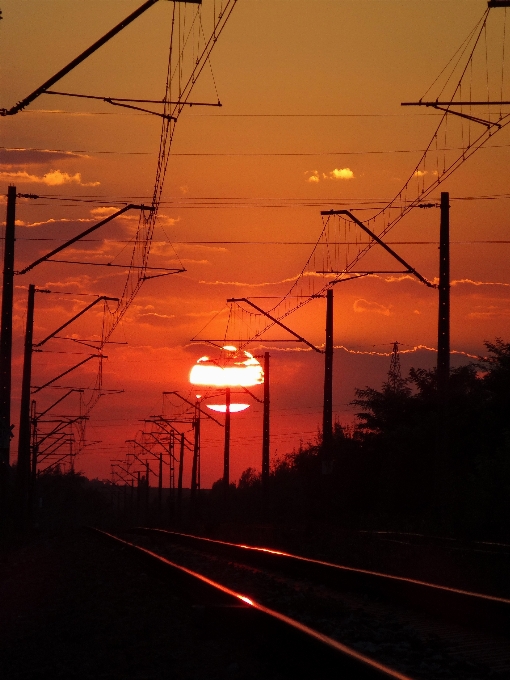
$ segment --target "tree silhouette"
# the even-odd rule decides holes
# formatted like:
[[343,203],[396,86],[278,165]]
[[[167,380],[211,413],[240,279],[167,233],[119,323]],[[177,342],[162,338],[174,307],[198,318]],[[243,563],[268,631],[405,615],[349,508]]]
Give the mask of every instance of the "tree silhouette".
[[[270,497],[271,517],[277,521],[297,523],[307,521],[335,522],[343,526],[420,531],[485,538],[494,537],[510,539],[510,431],[508,414],[510,410],[510,345],[498,338],[493,342],[486,342],[487,355],[475,362],[454,369],[450,372],[447,403],[438,392],[436,369],[411,368],[405,379],[393,372],[379,390],[369,386],[355,391],[356,423],[352,429],[335,426],[332,450],[333,469],[330,475],[322,476],[319,456],[320,432],[316,443],[307,444],[284,456],[273,465],[270,480]],[[237,491],[244,520],[248,521],[253,500],[261,490],[260,478],[250,468],[242,476]]]

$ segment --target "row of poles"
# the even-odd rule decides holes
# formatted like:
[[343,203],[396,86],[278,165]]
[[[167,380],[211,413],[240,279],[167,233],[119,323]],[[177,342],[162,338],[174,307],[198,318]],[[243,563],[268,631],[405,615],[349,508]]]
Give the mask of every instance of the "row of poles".
[[[11,422],[13,309],[14,275],[16,187],[8,186],[6,223],[4,241],[4,260],[0,344],[0,505],[4,516],[10,467],[10,441],[13,436],[14,426]],[[34,313],[36,286],[31,283],[28,288],[27,310],[19,426],[17,467],[17,486],[20,504],[21,518],[25,517],[32,508],[39,449],[37,439],[37,428],[38,418],[31,390]],[[70,456],[72,468],[74,459],[71,436],[64,443],[70,442],[70,452],[56,456],[59,462]],[[56,449],[50,447],[50,453],[45,452],[46,459],[56,453]]]
[[[10,463],[10,443],[13,427],[11,423],[11,371],[12,349],[12,310],[14,282],[14,261],[16,188],[12,185],[8,189],[7,213],[5,239],[2,301],[0,337],[0,520],[5,513]],[[40,96],[51,92],[50,88],[159,1],[157,0],[146,0],[143,4],[125,18],[89,47],[13,107],[0,109],[0,117],[16,115]],[[119,214],[134,207],[130,205],[90,229],[88,233]],[[40,263],[57,251],[53,252],[31,264],[30,268]],[[184,3],[201,4],[201,0],[176,0]],[[27,462],[22,459],[20,469],[26,472]],[[25,489],[29,487],[29,480],[20,479]],[[68,242],[56,250],[61,250],[71,244]],[[83,237],[86,233],[81,233],[74,241]],[[22,440],[26,442],[26,437],[20,433]],[[26,423],[26,417],[22,415],[22,422]],[[28,195],[27,197],[36,198],[36,196]],[[154,111],[145,110],[150,114]]]
[[[438,309],[437,344],[437,386],[439,398],[444,407],[447,403],[450,368],[450,245],[449,192],[442,192],[439,206],[435,204],[427,204],[422,207],[440,207],[439,258]],[[333,436],[333,368],[334,346],[334,297],[333,286],[344,279],[339,279],[326,290],[326,309],[325,342],[324,352],[246,298],[233,298],[226,301],[246,303],[316,351],[324,354],[324,375],[322,437],[320,452],[322,472],[327,475],[331,470],[331,459]],[[263,486],[267,487],[269,476],[269,354],[266,352],[264,363],[264,402],[262,480]],[[346,215],[351,219],[379,245],[420,281],[430,287],[435,287],[392,249],[347,210],[331,210],[320,213],[324,215]],[[230,401],[230,391],[227,387],[226,403],[224,471],[224,487],[228,489],[229,477],[229,461],[230,415],[228,406]]]
[[[176,513],[178,518],[182,516],[182,501],[185,449],[192,451],[190,502],[193,507],[197,492],[200,488],[200,452],[201,412],[199,400],[193,404],[175,392],[171,392],[183,400],[193,408],[192,417],[173,419],[162,416],[154,416],[143,422],[153,424],[158,429],[155,433],[153,428],[148,432],[144,430],[141,434],[142,442],[135,439],[125,441],[133,445],[133,452],[127,454],[125,459],[119,460],[112,460],[112,485],[116,477],[124,484],[136,484],[137,488],[150,488],[150,474],[156,475],[158,482],[158,508],[161,515],[162,509],[163,485],[163,465],[169,465],[169,493],[176,491],[175,498]],[[180,432],[175,426],[175,422],[189,422],[193,433],[193,441],[188,440],[184,432]],[[151,469],[149,456],[158,463],[159,470],[157,474]],[[141,469],[132,469],[133,463],[142,465],[145,475],[141,477]],[[178,465],[177,487],[175,483],[175,465]],[[175,453],[179,447],[179,458]],[[153,448],[161,447],[159,451]]]
[[[201,419],[202,414],[221,426],[221,423],[210,415],[202,410],[200,398],[193,404],[176,392],[171,392],[194,408],[194,412],[190,422],[194,436],[193,443],[187,448],[192,448],[193,452],[190,491],[190,503],[192,511],[196,500],[196,494],[200,487]],[[265,351],[263,367],[264,369],[263,398],[262,449],[262,472],[261,477],[263,489],[267,489],[270,471],[270,353]],[[180,514],[182,492],[184,457],[184,451],[186,447],[185,435],[174,427],[173,422],[188,422],[181,419],[177,421],[159,416],[146,421],[154,423],[167,432],[169,445],[169,463],[171,471],[173,451],[172,444],[176,436],[181,438],[177,495],[178,514]],[[230,483],[231,400],[231,387],[226,387],[225,392],[224,450],[223,455],[223,474],[222,479],[225,498],[227,497]],[[127,440],[140,447],[148,454],[155,455],[153,451],[135,440]],[[158,482],[161,496],[162,482],[162,456],[160,452],[160,472]],[[146,460],[148,479],[150,469]],[[172,477],[170,473],[170,488],[172,488]],[[163,423],[170,429],[165,429]]]
[[[7,482],[10,466],[10,442],[14,426],[11,422],[12,319],[13,311],[15,223],[16,187],[10,185],[8,193],[4,249],[3,292],[2,296],[0,372],[2,378],[0,393],[0,491],[2,502],[6,497]],[[23,506],[30,506],[34,487],[37,464],[37,449],[36,434],[37,418],[34,407],[36,403],[31,399],[32,357],[34,348],[33,335],[35,300],[35,292],[49,292],[38,290],[34,284],[28,284],[27,310],[19,428],[17,478]],[[264,357],[263,441],[262,450],[262,483],[267,488],[270,464],[270,411],[269,352]],[[194,422],[195,439],[192,469],[191,492],[193,497],[198,485],[200,440],[200,418],[195,417]],[[230,408],[227,408],[225,420],[224,466],[223,475],[225,490],[229,488],[230,466]],[[37,345],[41,345],[98,301],[89,306]],[[51,254],[33,263],[29,268],[47,259]],[[227,390],[227,402],[229,402],[230,390]],[[61,377],[62,373],[50,383]],[[98,300],[108,298],[101,296]],[[200,405],[197,412],[201,412]]]
[[[15,186],[8,186],[5,229],[2,301],[0,327],[0,510],[3,518],[8,490],[10,466],[10,447],[14,426],[11,422],[12,379],[13,311],[14,275],[27,272],[104,224],[103,220],[35,261],[19,272],[15,272],[15,230],[17,193]],[[37,414],[32,396],[97,356],[102,358],[102,354],[93,354],[35,389],[31,388],[33,351],[44,344],[99,302],[118,299],[101,296],[67,321],[41,341],[34,345],[33,338],[35,293],[48,293],[52,291],[36,288],[35,284],[29,284],[28,293],[19,428],[17,470],[17,487],[21,514],[24,518],[30,513],[37,466],[38,447],[37,436],[37,426],[40,417],[48,412],[73,392],[84,392],[79,389],[71,389],[42,413]],[[58,421],[57,425],[43,438],[51,441],[51,435],[57,436],[57,448],[46,450],[44,455],[45,459],[51,458],[62,444],[62,429],[86,421],[86,416],[81,415]],[[58,464],[68,457],[73,467],[72,432],[70,436],[71,446],[70,452],[55,458]],[[125,206],[122,211],[142,206]],[[21,195],[28,198],[37,198],[32,195]],[[111,221],[111,215],[105,221]]]
[[[0,511],[3,515],[10,461],[10,441],[12,436],[11,409],[12,316],[14,264],[14,237],[16,188],[11,186],[8,190],[8,195],[4,255],[3,285],[0,338]],[[449,372],[449,284],[448,193],[441,193],[440,269],[439,298],[438,351],[437,374],[440,393],[446,394]],[[148,0],[146,2],[42,85],[12,108],[0,110],[0,116],[15,115],[52,86],[158,1]],[[331,287],[327,292],[326,336],[323,422],[323,454],[328,451],[332,440],[333,428],[332,405],[333,375],[333,291]],[[30,468],[30,459],[21,453],[29,449],[30,429],[30,371],[28,367],[23,376],[24,394],[22,398],[22,413],[20,419],[20,441],[22,445],[18,452],[18,466],[25,474]],[[269,363],[266,371],[267,379],[264,389],[264,402],[262,480],[266,485],[269,475]],[[224,483],[228,489],[229,471],[230,412],[227,407],[225,428]],[[507,4],[506,0],[491,0],[489,6],[503,6]],[[25,341],[25,356],[33,346]],[[376,238],[383,247],[390,250],[386,245]],[[200,0],[186,0],[193,3],[200,3]],[[136,206],[127,206],[124,210]],[[32,295],[36,292],[33,286]]]
[[[163,451],[156,453],[133,439],[133,445],[141,447],[137,453],[128,454],[124,460],[112,460],[111,467],[111,479],[112,487],[131,487],[131,495],[136,487],[138,515],[140,511],[142,496],[145,496],[145,513],[149,511],[150,483],[150,474],[157,477],[157,507],[160,518],[163,510],[163,495],[164,477],[163,472],[165,464],[169,466],[169,494],[175,494],[173,498],[169,496],[169,501],[174,500],[175,514],[179,519],[182,515],[182,495],[183,485],[184,451],[186,447],[186,440],[183,432],[178,436],[176,432],[171,432],[165,446],[169,461],[165,461],[165,455]],[[158,471],[156,474],[151,467],[149,458],[142,459],[143,451],[146,455],[152,455],[158,466]],[[178,465],[177,488],[175,484],[175,463]],[[133,469],[133,464],[140,464],[143,468]],[[175,454],[177,447],[179,451],[179,458]]]
[[[4,249],[4,259],[0,347],[0,497],[5,500],[9,465],[10,440],[12,436],[11,407],[12,325],[14,267],[15,215],[16,187],[9,186],[8,194]],[[442,192],[440,207],[439,272],[439,297],[437,371],[438,391],[444,398],[447,394],[450,360],[449,203],[449,193]],[[29,493],[35,467],[30,442],[34,418],[31,418],[31,372],[33,344],[33,328],[34,306],[36,287],[30,283],[28,293],[27,317],[24,352],[18,452],[18,475],[25,493]],[[334,336],[333,287],[326,290],[326,322],[323,420],[322,427],[323,437],[321,450],[323,470],[327,470],[333,435],[333,340]],[[262,484],[265,489],[269,481],[270,461],[270,403],[269,352],[264,354],[264,377],[262,468]],[[230,484],[230,430],[231,426],[230,397],[230,388],[226,388],[226,401],[223,481],[226,494]],[[195,437],[191,487],[192,496],[196,490],[200,443],[200,416],[194,423]]]

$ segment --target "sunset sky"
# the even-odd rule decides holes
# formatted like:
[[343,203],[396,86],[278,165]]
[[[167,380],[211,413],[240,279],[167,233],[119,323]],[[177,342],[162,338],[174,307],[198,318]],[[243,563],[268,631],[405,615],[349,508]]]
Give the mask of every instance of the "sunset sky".
[[[200,356],[216,351],[190,340],[224,337],[228,318],[227,298],[260,297],[256,304],[267,309],[275,302],[262,296],[283,296],[303,267],[323,227],[320,210],[382,206],[395,196],[412,172],[439,121],[434,109],[400,107],[402,101],[418,101],[486,10],[484,0],[239,0],[211,58],[214,78],[205,69],[192,100],[216,102],[216,88],[223,108],[196,107],[186,110],[178,120],[149,267],[184,267],[187,272],[146,282],[105,350],[103,388],[124,392],[101,397],[87,424],[87,446],[76,465],[89,476],[108,477],[111,459],[123,457],[145,418],[163,412],[163,392],[177,390],[189,396],[189,371]],[[45,95],[15,116],[0,118],[0,202],[4,203],[8,184],[15,184],[18,192],[41,195],[38,200],[17,200],[16,270],[127,203],[151,202],[160,133],[159,118],[93,101]],[[510,339],[510,275],[508,265],[509,133],[503,129],[436,191],[451,192],[452,365],[483,352],[483,340]],[[437,292],[408,277],[379,275],[335,286],[334,417],[350,424],[355,387],[380,386],[388,370],[392,342],[399,341],[403,374],[412,366],[433,367],[437,342]],[[140,0],[3,0],[0,27],[0,108],[14,105],[141,4]],[[57,90],[105,96],[161,99],[164,91],[172,2],[161,1],[55,86]],[[14,423],[18,422],[27,286],[32,283],[53,293],[36,295],[35,342],[39,341],[99,295],[120,296],[126,270],[47,262],[15,281]],[[323,358],[303,345],[256,341],[248,348],[255,356],[271,351],[272,456],[280,456],[315,437],[321,422]],[[386,238],[395,250],[431,281],[438,275],[439,210],[413,210]],[[127,265],[138,214],[133,210],[60,255],[60,259]],[[232,416],[232,480],[250,465],[260,470],[262,410],[257,402],[248,411]],[[89,354],[91,348],[66,340],[54,340],[34,356],[33,386],[42,384]],[[208,486],[222,475],[222,429],[210,422],[202,433],[202,486]],[[317,346],[324,342],[325,301],[318,298],[284,322]],[[77,339],[100,337],[103,314],[99,305],[65,331]],[[58,384],[90,388],[96,379],[97,361],[93,360]],[[50,405],[62,392],[47,389],[37,396],[38,411]],[[396,264],[374,250],[369,267],[392,270]],[[78,406],[71,397],[57,414],[76,414]],[[272,328],[267,339],[286,337]]]

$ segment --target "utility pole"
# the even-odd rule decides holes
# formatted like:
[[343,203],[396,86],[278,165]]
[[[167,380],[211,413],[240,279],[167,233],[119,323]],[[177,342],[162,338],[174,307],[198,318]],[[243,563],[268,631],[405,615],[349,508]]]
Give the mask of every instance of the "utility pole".
[[161,514],[162,506],[162,499],[163,477],[163,454],[164,453],[160,452],[159,457],[159,468],[158,491],[158,501],[159,511]]
[[34,311],[35,295],[36,289],[34,284],[29,284],[28,295],[23,370],[19,430],[17,474],[23,516],[29,511],[28,504],[31,472],[30,439],[31,422],[30,415],[30,398],[33,340]]
[[37,475],[38,449],[37,423],[36,400],[31,400],[31,412],[30,416],[31,424],[31,447],[32,451],[31,468],[32,487],[35,491],[35,487]]
[[[31,493],[33,485],[31,481],[32,471],[36,469],[37,459],[35,453],[35,461],[31,459],[31,429],[32,421],[30,409],[32,363],[34,343],[33,336],[35,297],[35,292],[42,292],[49,293],[50,291],[43,289],[36,289],[35,284],[30,284],[28,290],[27,311],[22,382],[19,428],[17,471],[17,480],[21,506],[22,517],[28,517],[31,504]],[[102,296],[81,311],[35,346],[39,347],[45,343],[102,299],[114,299]],[[71,470],[74,470],[74,455],[72,449],[72,441],[70,452]]]
[[178,475],[177,502],[177,510],[178,518],[180,521],[182,509],[182,492],[183,476],[184,458],[185,438],[182,432],[180,440],[180,453]]
[[136,511],[137,516],[136,518],[138,522],[140,518],[141,496],[142,491],[141,486],[141,471],[137,469],[137,513]]
[[193,506],[198,485],[198,470],[200,447],[200,402],[196,400],[195,406],[195,410],[193,426],[194,430],[194,443],[191,480],[190,497],[191,505]]
[[134,523],[135,518],[134,515],[134,493],[135,495],[134,486],[134,477],[131,478],[130,499],[130,504],[129,517],[130,523]]
[[450,367],[450,248],[449,225],[449,192],[441,192],[440,215],[439,263],[439,298],[438,331],[437,378],[438,392],[444,400],[447,396]]
[[175,486],[175,458],[174,451],[175,447],[174,444],[175,436],[175,432],[172,430],[168,436],[168,443],[169,465],[169,489],[171,489],[170,493],[173,493]]
[[149,461],[147,458],[145,462],[146,470],[146,507],[147,511],[149,509],[150,493],[150,474],[151,470],[150,469]]
[[225,501],[227,501],[229,489],[229,468],[230,446],[230,435],[231,415],[230,411],[231,395],[230,387],[226,387],[225,392],[226,409],[225,412],[225,429],[224,452],[224,470],[223,475],[224,497]]
[[11,374],[12,352],[12,324],[14,276],[15,222],[16,196],[16,186],[8,186],[4,248],[4,257],[3,280],[0,338],[0,509],[4,515],[10,459],[11,419]]
[[331,453],[331,449],[333,433],[332,401],[333,393],[333,288],[327,289],[326,300],[327,304],[326,315],[325,367],[324,382],[323,423],[322,458],[322,471],[325,475],[328,470],[328,464]]
[[262,485],[264,490],[267,490],[269,481],[270,463],[270,354],[266,351],[264,354],[264,386],[263,409],[263,432],[262,455]]

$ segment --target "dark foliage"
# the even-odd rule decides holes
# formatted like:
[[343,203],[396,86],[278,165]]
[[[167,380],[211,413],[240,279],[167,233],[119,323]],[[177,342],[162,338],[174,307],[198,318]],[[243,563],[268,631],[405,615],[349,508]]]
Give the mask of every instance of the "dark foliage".
[[112,523],[112,503],[111,490],[108,484],[97,479],[90,480],[80,472],[62,472],[59,467],[38,474],[28,507],[22,502],[17,483],[16,466],[12,466],[10,473],[8,495],[6,503],[6,511],[0,526],[0,544],[4,539],[8,542],[14,537],[35,530],[50,531],[58,531],[87,525],[106,526]]
[[35,524],[45,528],[58,528],[77,527],[85,525],[104,525],[110,515],[110,497],[109,490],[106,484],[98,480],[90,480],[81,473],[72,471],[63,474],[57,467],[38,476],[36,487],[34,515]]
[[438,394],[435,370],[411,369],[408,378],[393,384],[385,383],[380,391],[369,387],[357,390],[353,405],[358,408],[356,425],[351,431],[336,425],[329,465],[322,463],[321,441],[304,446],[274,463],[268,492],[263,503],[260,477],[251,469],[244,471],[236,491],[236,507],[245,519],[259,519],[267,516],[280,521],[334,521],[345,527],[421,531],[469,537],[510,537],[510,420],[510,344],[498,339],[493,343],[486,342],[488,354],[477,362],[451,370],[447,396]]

